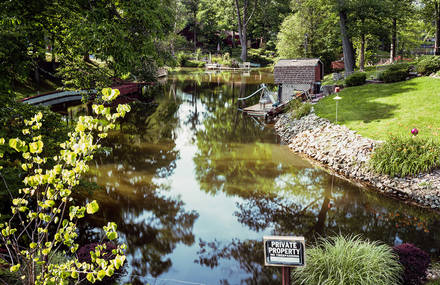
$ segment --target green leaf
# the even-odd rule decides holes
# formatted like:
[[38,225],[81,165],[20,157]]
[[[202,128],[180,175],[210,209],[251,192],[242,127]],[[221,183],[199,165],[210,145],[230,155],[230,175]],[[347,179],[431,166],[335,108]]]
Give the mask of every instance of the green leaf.
[[87,280],[93,283],[96,281],[96,280],[93,274],[92,273],[88,273],[86,276]]
[[119,235],[115,232],[111,232],[107,233],[107,238],[108,236],[109,240],[113,240],[117,238],[118,236]]
[[17,272],[19,270],[20,266],[20,264],[16,264],[16,265],[10,267],[10,272]]
[[17,147],[18,139],[10,139],[9,142],[9,146],[17,151],[19,151],[19,149]]
[[71,272],[71,278],[76,279],[77,279],[79,275],[78,276],[78,272],[74,270],[74,271]]
[[96,213],[99,209],[99,206],[97,202],[95,201],[97,200],[93,200],[92,202],[87,204],[86,209],[86,210],[88,214],[92,214]]
[[101,280],[106,276],[106,272],[104,270],[100,270],[97,275],[97,278],[99,281],[103,281]]

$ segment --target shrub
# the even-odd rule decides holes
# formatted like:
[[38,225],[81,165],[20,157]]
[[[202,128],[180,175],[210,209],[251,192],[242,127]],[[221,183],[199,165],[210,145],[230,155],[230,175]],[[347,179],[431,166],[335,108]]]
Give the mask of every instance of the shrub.
[[400,245],[393,248],[394,252],[399,256],[399,262],[403,265],[404,269],[403,278],[404,284],[413,285],[421,284],[426,278],[427,274],[427,270],[430,264],[430,258],[428,254],[424,251],[413,245],[414,244],[405,243]]
[[[78,260],[80,262],[93,263],[92,255],[94,255],[96,249],[99,243],[89,243],[79,248],[77,252]],[[112,242],[108,242],[100,245],[106,246],[101,252],[99,257],[103,259],[108,262],[115,258],[116,254],[113,254],[113,250],[117,250],[117,246]],[[120,275],[123,271],[123,267],[121,267],[115,272],[118,273],[111,276],[107,276],[102,279],[103,284],[114,284],[122,276]]]
[[357,86],[365,84],[366,80],[366,73],[360,72],[356,73],[354,73],[350,75],[346,78],[345,83],[348,87],[355,86]]
[[398,176],[402,177],[410,175],[416,175],[420,173],[427,172],[440,166],[440,146],[434,140],[417,137],[390,136],[387,141],[375,150],[370,159],[370,167],[375,171],[382,174],[387,174],[391,176]]
[[417,72],[423,75],[429,75],[436,72],[440,70],[440,56],[423,56],[418,60],[417,65]]
[[178,52],[176,56],[176,61],[178,66],[182,67],[186,66],[187,63],[191,56],[183,52]]
[[399,64],[394,64],[389,66],[385,71],[380,74],[380,78],[379,79],[387,83],[397,82],[406,80],[406,79],[409,75],[409,73],[410,65],[406,63],[401,63]]
[[311,110],[312,106],[309,102],[307,102],[303,103],[300,99],[294,99],[290,101],[288,107],[288,111],[290,112],[292,120],[293,119],[299,119],[309,114]]
[[261,65],[262,66],[266,66],[273,63],[273,59],[269,56],[266,54],[264,49],[249,49],[248,51],[248,55],[247,60],[250,62],[257,63]]
[[402,268],[393,252],[391,247],[375,242],[365,241],[356,236],[350,237],[337,236],[327,240],[325,239],[320,239],[315,247],[308,249],[306,258],[307,266],[299,268],[293,272],[294,280],[298,280],[299,284],[310,285],[326,284],[327,285],[345,284],[380,285],[399,284]]
[[[67,279],[72,278],[79,281],[79,274],[87,271],[86,278],[90,281],[101,280],[106,276],[110,276],[125,263],[125,256],[123,252],[125,245],[118,246],[114,253],[114,258],[109,264],[96,259],[91,263],[80,263],[76,258],[63,260],[53,260],[54,254],[62,252],[66,256],[66,251],[59,248],[63,246],[73,253],[77,251],[79,245],[74,242],[78,235],[76,225],[79,219],[84,218],[86,214],[93,214],[100,208],[95,200],[82,206],[75,205],[72,197],[72,191],[79,183],[79,179],[88,169],[88,164],[92,159],[94,154],[100,147],[99,140],[106,137],[108,131],[116,127],[115,123],[118,118],[123,118],[130,110],[130,106],[121,104],[117,106],[115,114],[111,112],[111,108],[94,104],[92,108],[97,117],[87,116],[80,116],[73,131],[69,133],[69,139],[59,145],[61,149],[53,159],[53,163],[49,163],[44,154],[44,142],[38,132],[42,125],[44,113],[40,112],[28,120],[24,120],[25,127],[20,131],[33,139],[30,143],[19,138],[10,138],[8,143],[4,138],[0,138],[0,149],[0,157],[4,156],[5,148],[11,148],[20,154],[22,158],[13,162],[20,165],[25,172],[23,179],[24,187],[18,190],[19,196],[13,197],[10,217],[7,221],[0,223],[2,246],[8,251],[2,255],[3,260],[10,263],[9,271],[18,275],[29,284],[64,284]],[[119,90],[106,88],[102,90],[101,100],[104,104],[113,101],[119,94]],[[108,226],[103,226],[107,239],[112,240],[117,239],[116,224],[109,221]],[[99,252],[103,250],[102,246],[98,245],[94,254],[99,256]],[[41,262],[43,256],[47,257],[47,261]],[[13,195],[6,186],[9,195]]]

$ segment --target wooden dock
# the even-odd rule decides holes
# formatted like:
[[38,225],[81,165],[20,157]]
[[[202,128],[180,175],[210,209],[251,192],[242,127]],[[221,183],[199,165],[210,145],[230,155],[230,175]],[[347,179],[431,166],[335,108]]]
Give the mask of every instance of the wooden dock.
[[243,112],[251,116],[262,117],[266,120],[270,120],[277,115],[283,112],[287,106],[288,102],[274,107],[272,104],[257,104],[247,107],[243,109]]

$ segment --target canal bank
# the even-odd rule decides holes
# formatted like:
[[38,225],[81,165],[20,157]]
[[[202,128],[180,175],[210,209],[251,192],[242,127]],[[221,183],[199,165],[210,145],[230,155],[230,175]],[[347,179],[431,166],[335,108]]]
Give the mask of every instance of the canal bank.
[[[262,247],[263,236],[304,236],[309,246],[319,237],[330,237],[336,235],[361,235],[366,239],[383,242],[391,246],[410,242],[434,256],[440,256],[440,219],[436,212],[407,204],[355,185],[327,172],[295,154],[285,145],[281,145],[273,127],[261,123],[237,110],[237,98],[244,97],[256,91],[262,83],[273,88],[273,72],[253,70],[249,73],[233,72],[209,72],[195,70],[171,73],[154,95],[154,104],[133,101],[131,111],[118,124],[118,128],[102,141],[102,146],[113,151],[98,153],[92,163],[86,181],[97,185],[92,189],[78,192],[78,201],[97,200],[101,209],[95,214],[82,219],[79,228],[80,246],[99,240],[98,229],[112,221],[118,225],[118,237],[127,244],[127,261],[126,272],[119,281],[140,284],[180,284],[176,281],[199,284],[281,284],[279,269],[265,266]],[[87,114],[87,106],[78,106],[67,111],[74,114]]]
[[288,144],[290,149],[318,163],[326,169],[355,183],[374,188],[388,196],[395,197],[410,203],[436,210],[440,210],[440,170],[436,170],[430,173],[421,174],[415,177],[392,177],[375,173],[369,169],[368,164],[371,153],[383,142],[365,138],[344,126],[332,124],[329,120],[321,118],[312,113],[298,120],[292,120],[289,114],[283,114],[278,117],[275,128],[283,143]]

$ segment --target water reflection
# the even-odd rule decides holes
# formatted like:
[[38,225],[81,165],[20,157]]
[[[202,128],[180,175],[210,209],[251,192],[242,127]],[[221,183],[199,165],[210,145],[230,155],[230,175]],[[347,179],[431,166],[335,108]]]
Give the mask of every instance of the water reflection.
[[391,245],[401,242],[411,242],[435,255],[439,254],[439,224],[437,215],[429,211],[421,210],[358,188],[319,169],[291,153],[285,146],[280,146],[273,130],[237,111],[237,98],[251,94],[261,82],[270,83],[274,79],[263,72],[254,72],[244,75],[237,73],[182,73],[172,74],[165,85],[158,89],[155,103],[134,103],[132,110],[106,142],[105,146],[114,148],[111,154],[101,154],[95,159],[90,179],[102,187],[85,197],[100,201],[101,209],[99,214],[82,226],[83,243],[96,237],[95,226],[114,220],[118,225],[121,238],[128,243],[128,257],[130,264],[126,281],[151,283],[151,278],[157,278],[158,284],[180,284],[165,280],[181,280],[206,284],[275,284],[280,278],[277,269],[263,267],[262,236],[274,234],[285,235],[304,235],[309,244],[317,237],[335,234],[360,234],[374,240],[381,240]]

